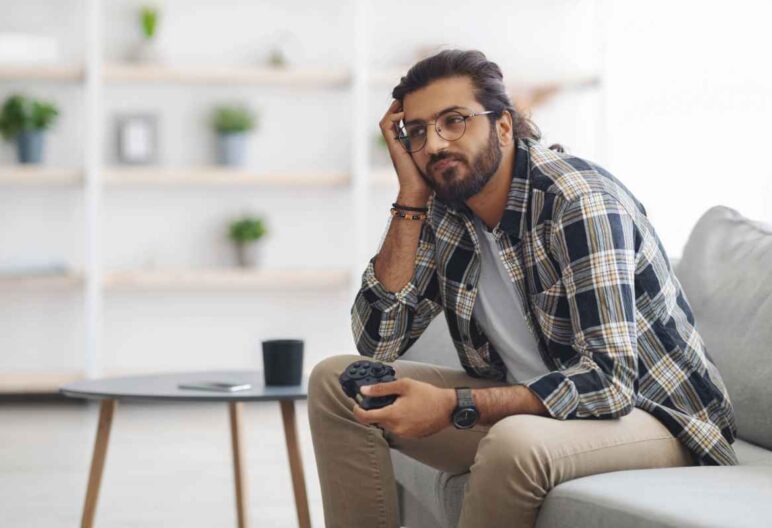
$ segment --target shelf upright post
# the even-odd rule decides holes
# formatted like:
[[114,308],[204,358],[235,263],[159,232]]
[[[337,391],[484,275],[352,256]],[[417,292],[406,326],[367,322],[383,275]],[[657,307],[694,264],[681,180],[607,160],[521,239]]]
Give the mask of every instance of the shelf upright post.
[[85,373],[88,378],[98,377],[101,372],[101,351],[103,300],[101,240],[101,213],[102,189],[100,160],[102,142],[101,118],[102,96],[102,27],[101,0],[87,0],[86,5],[85,95],[85,133],[86,143],[84,151],[85,180],[84,184],[85,224],[85,248],[84,265],[85,279],[84,304],[85,326]]
[[368,65],[369,53],[369,44],[370,0],[351,0],[354,17],[352,80],[351,88],[352,110],[351,116],[353,120],[351,144],[353,218],[355,247],[352,264],[351,300],[359,289],[363,265],[368,259],[367,249],[368,217],[367,218],[369,155],[369,147],[372,128],[368,122],[367,105],[368,101],[369,73]]

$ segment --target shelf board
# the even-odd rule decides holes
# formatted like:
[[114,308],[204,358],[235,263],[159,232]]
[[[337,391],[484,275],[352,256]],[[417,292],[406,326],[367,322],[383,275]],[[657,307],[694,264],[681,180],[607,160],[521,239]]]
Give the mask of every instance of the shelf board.
[[76,65],[59,65],[55,64],[47,65],[8,65],[0,65],[0,80],[20,80],[25,81],[34,80],[57,81],[81,81],[84,77],[84,67]]
[[225,268],[223,269],[177,270],[117,271],[105,274],[104,283],[106,289],[129,291],[151,290],[230,291],[290,290],[312,290],[335,289],[347,285],[349,278],[349,271],[340,269],[259,269]]
[[58,393],[60,387],[65,384],[81,380],[85,378],[85,374],[80,372],[20,372],[18,373],[0,373],[0,394],[49,394]]
[[107,184],[117,186],[210,186],[229,187],[252,186],[301,186],[317,187],[345,185],[350,181],[349,173],[339,172],[277,173],[259,173],[244,169],[211,166],[211,167],[170,168],[156,167],[115,167],[104,170],[104,179]]
[[0,165],[0,185],[6,186],[34,186],[39,185],[43,186],[58,185],[80,185],[83,181],[83,171],[79,169],[51,167],[35,165],[29,165],[17,164],[15,165]]
[[0,289],[4,290],[11,289],[57,290],[72,289],[81,286],[83,282],[83,278],[81,274],[73,272],[60,274],[59,273],[45,274],[10,274],[6,275],[0,274]]
[[297,67],[275,68],[256,66],[179,65],[116,63],[106,63],[103,67],[103,77],[107,82],[152,83],[217,84],[257,84],[289,86],[338,86],[347,84],[350,80],[350,75],[347,70],[340,68],[301,68]]
[[398,181],[397,176],[393,167],[374,167],[369,170],[371,184],[378,187],[391,187],[398,188]]

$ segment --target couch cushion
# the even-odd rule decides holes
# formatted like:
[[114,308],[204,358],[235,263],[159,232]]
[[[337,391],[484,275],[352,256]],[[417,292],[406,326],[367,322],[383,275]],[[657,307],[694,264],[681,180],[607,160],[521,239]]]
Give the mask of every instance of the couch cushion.
[[749,527],[769,526],[772,521],[772,466],[713,466],[620,471],[590,476],[562,483],[550,492],[540,511],[536,528],[575,528],[582,527],[605,528],[662,527],[679,528],[691,526],[723,528],[728,526],[737,527]]
[[[396,478],[413,504],[420,503],[428,520],[422,522],[422,526],[455,526],[460,514],[464,490],[469,474],[451,475],[437,470],[392,449],[391,453]],[[599,496],[593,496],[601,505],[607,502],[602,496],[602,486],[596,487],[593,480],[608,474],[601,474],[562,483],[550,493],[540,516],[547,513],[545,523],[540,528],[559,526],[594,526],[593,515],[600,515],[592,504],[582,506],[586,511],[582,514],[589,524],[567,523],[565,519],[573,519],[568,515],[563,519],[563,510],[567,508],[577,509],[592,496],[587,494],[574,496],[571,491],[577,489],[584,494],[584,484],[572,485],[564,490],[571,482],[587,481],[588,490]],[[733,445],[741,465],[748,468],[749,483],[754,482],[759,468],[763,468],[761,474],[772,480],[772,451],[763,448],[738,439]],[[725,505],[737,493],[744,493],[746,484],[740,483],[741,488],[731,488],[725,479],[714,479],[715,489],[709,486],[712,473],[701,473],[706,481],[699,486],[708,486],[710,499]],[[628,524],[597,524],[605,526],[649,526],[649,517],[631,514],[626,517]],[[632,480],[620,494],[630,500],[638,500],[634,491],[640,488]],[[772,485],[768,479],[766,487],[767,501],[772,509]],[[726,474],[741,481],[746,472],[740,471]],[[613,473],[639,473],[643,471],[672,471],[673,468],[652,470],[638,470]],[[550,501],[553,505],[546,507],[552,494],[557,492],[563,499]],[[682,517],[677,524],[660,524],[664,526],[684,526]],[[548,512],[547,508],[554,508],[560,512]],[[695,468],[675,468],[675,470],[690,470]],[[722,469],[705,467],[701,469]],[[618,522],[619,516],[612,517]],[[567,493],[569,498],[562,497]],[[736,468],[741,466],[725,466]]]
[[772,237],[772,226],[746,219],[736,211],[727,207],[717,206],[708,210],[698,221],[691,233],[675,271],[694,313],[697,330],[705,343],[707,352],[717,366],[734,406],[738,435],[742,438],[772,449],[772,352]]

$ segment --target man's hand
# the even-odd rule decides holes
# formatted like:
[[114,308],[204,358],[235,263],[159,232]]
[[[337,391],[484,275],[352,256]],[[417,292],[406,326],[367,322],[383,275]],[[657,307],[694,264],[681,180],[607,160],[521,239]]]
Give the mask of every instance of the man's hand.
[[364,424],[377,424],[395,435],[407,438],[418,438],[431,435],[450,425],[450,416],[456,405],[456,397],[454,389],[439,388],[428,383],[408,378],[404,378],[391,382],[365,386],[360,389],[364,396],[374,396],[397,395],[396,402],[379,409],[365,410],[355,403],[353,411],[357,420]]
[[379,123],[379,126],[385,140],[395,169],[397,173],[402,201],[397,201],[405,205],[425,206],[432,192],[428,185],[423,179],[411,154],[407,152],[396,138],[398,132],[397,125],[404,117],[404,112],[400,101],[394,99]]

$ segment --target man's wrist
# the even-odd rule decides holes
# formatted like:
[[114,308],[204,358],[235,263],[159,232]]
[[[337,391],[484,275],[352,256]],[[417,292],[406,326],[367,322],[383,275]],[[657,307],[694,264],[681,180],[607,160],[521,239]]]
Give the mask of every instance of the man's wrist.
[[447,418],[448,425],[452,425],[452,415],[457,405],[457,397],[456,392],[454,387],[449,389],[443,389],[444,395],[444,402],[445,415]]
[[426,207],[430,196],[430,194],[419,192],[412,192],[401,189],[398,194],[396,202],[402,205],[413,207]]

